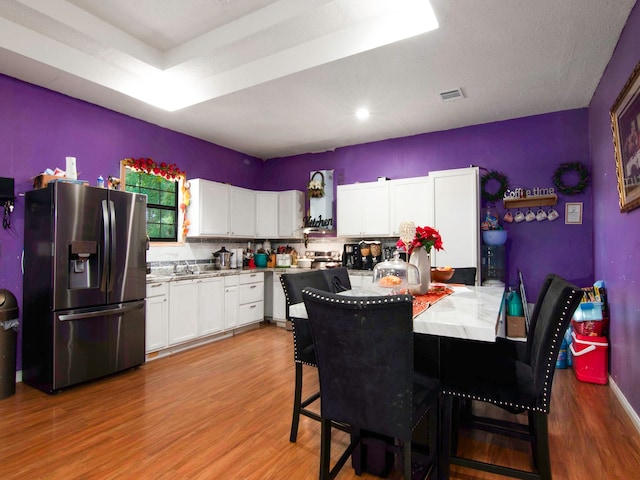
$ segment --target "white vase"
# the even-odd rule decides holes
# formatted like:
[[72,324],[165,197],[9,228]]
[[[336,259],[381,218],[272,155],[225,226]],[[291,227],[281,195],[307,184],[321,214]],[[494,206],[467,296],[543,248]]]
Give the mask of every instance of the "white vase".
[[410,288],[410,292],[414,295],[422,295],[427,293],[429,289],[431,276],[431,267],[430,256],[424,248],[418,248],[413,251],[410,256],[409,263],[414,265],[418,268],[420,277],[420,284]]

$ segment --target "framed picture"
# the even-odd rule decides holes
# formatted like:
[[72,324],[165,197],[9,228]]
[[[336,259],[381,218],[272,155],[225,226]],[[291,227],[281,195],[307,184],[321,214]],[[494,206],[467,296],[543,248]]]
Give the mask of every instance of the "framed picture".
[[582,218],[583,202],[567,202],[565,206],[565,224],[582,224]]
[[627,212],[640,206],[640,63],[638,63],[615,102],[610,113],[611,117],[618,187],[620,211]]

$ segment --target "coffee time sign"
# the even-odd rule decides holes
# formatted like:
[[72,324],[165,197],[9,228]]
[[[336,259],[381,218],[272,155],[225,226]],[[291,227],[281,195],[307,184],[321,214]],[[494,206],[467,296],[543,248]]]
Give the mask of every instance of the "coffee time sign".
[[535,187],[531,189],[516,188],[512,190],[511,189],[507,189],[504,195],[504,199],[510,199],[531,198],[551,196],[556,194],[555,189],[552,187],[545,188],[539,187]]

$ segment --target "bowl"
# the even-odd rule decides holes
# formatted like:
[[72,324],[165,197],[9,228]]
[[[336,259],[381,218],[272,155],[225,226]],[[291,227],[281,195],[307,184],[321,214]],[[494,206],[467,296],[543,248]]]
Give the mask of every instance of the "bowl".
[[297,263],[300,268],[310,268],[313,261],[312,259],[306,258],[298,258],[298,263]]
[[436,267],[431,269],[431,281],[433,282],[444,283],[451,279],[456,269],[449,267]]
[[483,241],[486,245],[495,246],[503,245],[507,239],[507,230],[486,230],[482,232]]
[[263,268],[267,266],[267,264],[268,256],[264,253],[258,253],[254,254],[254,260],[257,267],[261,267]]

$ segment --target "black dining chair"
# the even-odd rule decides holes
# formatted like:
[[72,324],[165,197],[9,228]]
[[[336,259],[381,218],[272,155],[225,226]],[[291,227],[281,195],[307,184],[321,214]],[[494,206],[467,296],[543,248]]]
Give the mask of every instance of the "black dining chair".
[[521,361],[528,362],[530,357],[534,334],[541,305],[551,284],[554,279],[559,278],[556,274],[548,274],[541,287],[532,312],[529,317],[529,323],[527,327],[527,333],[526,342],[519,341],[501,337],[496,338],[496,349],[503,355],[510,356]]
[[291,305],[303,302],[302,291],[304,287],[312,287],[328,291],[329,285],[327,278],[320,270],[313,270],[308,272],[285,274],[281,275],[281,282],[285,296],[286,306],[286,319],[291,321],[293,341],[295,369],[294,402],[290,438],[290,442],[296,442],[300,416],[301,415],[320,421],[320,416],[315,412],[306,408],[321,397],[319,391],[302,400],[303,374],[303,365],[317,367],[315,350],[312,339],[308,319],[291,317],[289,310]]
[[476,279],[477,267],[461,267],[463,268],[456,267],[453,274],[451,278],[444,283],[456,284],[471,285],[476,285]]
[[[389,446],[403,455],[403,472],[405,480],[411,479],[412,461],[412,434],[422,418],[429,412],[435,417],[439,386],[437,379],[419,375],[414,371],[413,346],[413,320],[412,299],[411,295],[394,295],[378,297],[351,297],[334,294],[311,288],[304,288],[303,296],[315,344],[322,400],[321,405],[321,429],[320,480],[334,478],[356,447],[361,444],[363,430],[395,439],[403,446]],[[351,442],[334,466],[330,467],[332,426],[336,422],[351,425]],[[436,458],[435,419],[430,417],[429,440],[431,461]],[[361,474],[363,465],[355,463],[356,474]]]
[[347,290],[351,290],[351,283],[349,277],[348,269],[345,267],[339,267],[335,268],[332,268],[321,270],[322,274],[324,275],[328,285],[329,285],[329,291],[333,293],[339,293]]
[[[457,398],[492,404],[514,413],[527,412],[528,421],[527,425],[514,421],[476,416],[459,420],[462,426],[526,440],[531,444],[533,463],[533,472],[458,456],[454,450],[449,463],[516,478],[548,480],[552,479],[549,448],[548,427],[548,416],[550,409],[552,384],[557,358],[564,333],[582,297],[582,291],[559,276],[555,275],[547,278],[546,291],[542,290],[534,310],[535,324],[532,332],[528,358],[523,358],[518,354],[514,355],[493,343],[473,342],[448,342],[442,353],[441,374],[442,390],[450,409],[445,408],[442,420],[443,444],[450,442],[451,402]],[[442,463],[448,463],[447,458],[451,452],[451,448],[442,448]]]

